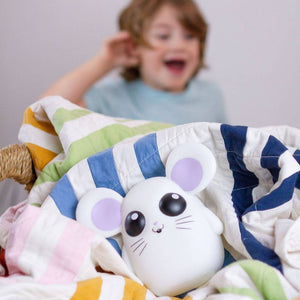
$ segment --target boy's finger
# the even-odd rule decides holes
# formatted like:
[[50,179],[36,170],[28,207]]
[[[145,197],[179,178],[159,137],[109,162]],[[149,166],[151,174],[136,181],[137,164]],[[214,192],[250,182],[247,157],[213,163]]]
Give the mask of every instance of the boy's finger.
[[108,38],[107,41],[114,42],[124,41],[127,40],[131,40],[131,37],[129,33],[125,31],[121,31],[116,34]]

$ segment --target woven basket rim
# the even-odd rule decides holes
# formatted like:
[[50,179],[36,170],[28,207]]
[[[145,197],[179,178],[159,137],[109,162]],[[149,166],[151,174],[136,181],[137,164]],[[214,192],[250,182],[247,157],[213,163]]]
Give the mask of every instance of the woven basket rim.
[[26,189],[30,190],[36,178],[34,170],[32,157],[29,150],[25,144],[13,144],[0,149],[0,181],[4,180],[8,178],[12,178],[13,179],[20,184],[26,185]]

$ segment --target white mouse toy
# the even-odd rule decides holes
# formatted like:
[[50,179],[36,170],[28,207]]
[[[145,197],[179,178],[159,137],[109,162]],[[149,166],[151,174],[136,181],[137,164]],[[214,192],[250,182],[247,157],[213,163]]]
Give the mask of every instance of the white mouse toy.
[[[85,195],[80,201],[77,208],[77,220],[99,231],[107,237],[117,233],[121,230],[124,244],[122,251],[122,257],[141,281],[154,293],[159,296],[175,296],[201,286],[206,282],[222,267],[224,259],[224,249],[220,235],[223,230],[223,225],[216,215],[206,208],[195,194],[206,187],[214,176],[216,168],[215,158],[208,148],[201,144],[184,144],[171,152],[166,163],[166,177],[154,177],[143,181],[134,186],[126,195],[124,199],[114,191],[102,188],[96,189]],[[95,215],[95,209],[99,212],[100,201],[112,202],[115,207],[118,202],[121,210],[111,209],[111,218],[122,220],[110,228],[99,228],[99,223],[92,220],[88,215]],[[102,212],[107,217],[108,213]]]

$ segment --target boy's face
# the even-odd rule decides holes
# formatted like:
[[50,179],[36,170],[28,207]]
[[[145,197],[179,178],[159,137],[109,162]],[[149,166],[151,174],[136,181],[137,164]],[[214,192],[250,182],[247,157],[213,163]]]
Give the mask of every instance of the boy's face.
[[189,32],[179,23],[176,8],[166,4],[158,11],[147,25],[144,32],[144,37],[151,47],[142,46],[138,46],[138,51],[140,62],[140,72],[142,80],[147,84],[153,88],[173,92],[179,92],[184,90],[188,82],[196,71],[199,61],[199,42],[197,38]]

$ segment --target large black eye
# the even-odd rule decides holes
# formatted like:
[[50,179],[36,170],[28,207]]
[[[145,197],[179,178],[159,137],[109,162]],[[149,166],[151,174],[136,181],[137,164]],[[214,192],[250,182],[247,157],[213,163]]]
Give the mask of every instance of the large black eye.
[[184,198],[178,194],[174,193],[168,193],[162,197],[159,203],[159,207],[162,213],[169,216],[177,216],[181,214],[186,208],[186,202]]
[[127,216],[125,220],[125,229],[128,235],[133,236],[133,237],[139,235],[143,230],[145,226],[145,218],[143,214],[141,212],[137,211],[131,211]]

